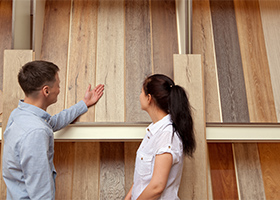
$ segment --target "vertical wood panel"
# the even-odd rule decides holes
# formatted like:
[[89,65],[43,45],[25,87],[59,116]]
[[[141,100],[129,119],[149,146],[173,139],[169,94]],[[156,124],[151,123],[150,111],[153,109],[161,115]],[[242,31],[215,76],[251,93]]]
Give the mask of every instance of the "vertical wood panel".
[[[91,84],[93,89],[95,85],[95,76],[96,54],[97,25],[97,3],[99,3],[95,0],[89,1],[74,0],[72,10],[70,41],[69,61],[68,78],[66,89],[66,108],[67,108],[84,98],[85,91],[89,84]],[[77,121],[94,122],[94,106],[89,108],[88,112],[81,116]]]
[[247,103],[244,79],[242,68],[242,64],[239,44],[234,10],[234,6],[233,1],[222,1],[210,0],[215,45],[218,73],[219,84],[221,99],[223,122],[249,122],[248,106]]
[[124,120],[124,58],[124,0],[112,1],[105,1],[99,0],[98,17],[97,49],[96,79],[98,83],[103,83],[105,86],[105,90],[103,96],[100,100],[96,106],[96,121],[100,122],[104,121],[107,122],[111,121],[118,122],[123,122]]
[[183,172],[179,194],[181,199],[195,199],[199,200],[208,198],[207,187],[208,180],[207,169],[207,151],[205,131],[206,121],[205,123],[204,90],[203,73],[203,69],[201,65],[201,55],[174,55],[174,80],[176,84],[180,85],[185,88],[188,94],[189,99],[190,103],[193,108],[193,113],[194,125],[197,147],[193,159],[185,158]]
[[279,170],[280,156],[279,158],[280,152],[280,144],[278,143],[259,143],[258,146],[260,154],[260,157],[262,172],[264,183],[266,198],[267,199],[280,199],[280,189],[279,191],[280,185],[280,177]]
[[75,144],[71,142],[55,142],[54,151],[55,149],[54,160],[54,164],[57,172],[56,183],[56,199],[72,199],[73,181],[73,171],[75,151]]
[[147,76],[152,74],[151,47],[150,17],[150,8],[148,0],[130,0],[126,1],[125,8],[125,66],[126,71],[125,72],[126,76],[125,83],[125,99],[126,103],[125,112],[125,121],[130,122],[142,122],[149,121],[149,117],[147,113],[141,110],[141,106],[139,100],[139,94],[140,96],[143,81]]
[[47,111],[52,115],[59,112],[65,108],[65,86],[68,54],[68,50],[70,18],[71,4],[71,0],[58,1],[48,0],[46,1],[45,16],[45,20],[44,25],[42,46],[41,59],[53,62],[60,68],[59,76],[60,78],[60,89],[61,93],[59,94],[57,102],[49,107]]
[[280,74],[280,34],[279,36],[280,30],[280,1],[276,1],[259,0],[260,5],[261,17],[266,48],[267,53],[270,72],[272,88],[273,90],[277,118],[280,123],[280,90],[279,92],[280,84],[279,78]]
[[200,1],[193,1],[193,17],[192,26],[193,34],[192,32],[193,48],[193,54],[201,54],[202,58],[202,62],[204,69],[205,91],[205,96],[206,122],[222,122],[221,109],[220,96],[219,94],[216,59],[215,54],[213,33],[212,26],[211,14],[210,9],[209,0],[202,0]]
[[109,143],[105,142],[101,142],[103,143],[100,143],[100,199],[102,200],[113,199],[123,199],[125,195],[125,191],[124,168],[124,143],[118,142],[113,142]]
[[[20,87],[18,83],[17,76],[20,68],[25,64],[33,60],[33,52],[30,50],[5,50],[4,53],[3,77],[3,105],[5,105],[5,107],[3,107],[3,115],[2,130],[5,130],[8,119],[12,110],[16,108],[19,100],[24,98],[24,94]],[[6,197],[6,187],[1,174],[1,178],[2,186],[1,190],[2,198],[5,199]],[[2,132],[2,145],[3,143],[3,134]],[[2,175],[2,167],[1,169],[1,173]],[[3,148],[3,145],[0,146]]]
[[238,199],[237,183],[236,180],[234,162],[233,156],[232,145],[231,143],[220,143],[222,144],[209,143],[208,145],[210,164],[212,183],[213,198],[216,199]]
[[[99,160],[100,154],[100,143],[90,142],[75,142],[75,159],[73,177],[72,198],[77,200],[82,199],[99,199],[99,176],[100,158]],[[63,198],[65,197],[60,197]]]
[[154,73],[161,73],[173,78],[173,54],[178,54],[178,43],[176,23],[176,11],[175,0],[160,0],[162,1],[155,0],[151,0],[151,6],[152,34],[153,56],[153,61]]
[[12,47],[12,0],[0,0],[0,81],[0,122],[2,122],[3,104],[3,66],[4,50],[7,49],[11,49]]
[[240,40],[240,45],[244,75],[246,88],[250,119],[251,122],[276,122],[277,120],[274,101],[273,96],[273,91],[272,89],[268,62],[265,45],[261,19],[258,1],[244,1],[234,0],[235,9],[239,40]]
[[265,195],[261,168],[258,151],[258,147],[257,144],[252,144],[240,143],[234,145],[234,150],[236,161],[236,168],[238,176],[237,175],[238,181],[240,194],[240,198],[243,199],[265,199]]

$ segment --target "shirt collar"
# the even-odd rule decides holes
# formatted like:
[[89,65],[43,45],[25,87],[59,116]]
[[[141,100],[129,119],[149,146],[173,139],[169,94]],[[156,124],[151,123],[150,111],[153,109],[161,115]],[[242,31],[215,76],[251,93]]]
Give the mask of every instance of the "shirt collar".
[[148,126],[146,130],[150,130],[148,131],[153,135],[155,135],[159,130],[167,125],[173,124],[172,123],[172,122],[170,114],[167,115],[157,122],[156,123],[152,123]]
[[50,121],[49,120],[51,117],[51,115],[42,109],[36,106],[29,104],[26,103],[22,100],[20,100],[18,106],[18,108],[34,114],[35,115],[41,118],[46,121]]

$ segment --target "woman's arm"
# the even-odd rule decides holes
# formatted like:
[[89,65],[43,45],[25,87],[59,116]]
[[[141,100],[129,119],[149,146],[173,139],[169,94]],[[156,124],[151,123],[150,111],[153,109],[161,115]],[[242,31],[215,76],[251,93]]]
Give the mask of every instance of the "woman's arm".
[[133,183],[132,185],[124,200],[131,200],[132,193]]
[[138,198],[137,200],[149,200],[158,199],[161,195],[165,188],[168,180],[169,175],[172,165],[172,155],[169,153],[163,153],[165,154],[158,155],[155,157],[155,161],[153,175],[151,181]]

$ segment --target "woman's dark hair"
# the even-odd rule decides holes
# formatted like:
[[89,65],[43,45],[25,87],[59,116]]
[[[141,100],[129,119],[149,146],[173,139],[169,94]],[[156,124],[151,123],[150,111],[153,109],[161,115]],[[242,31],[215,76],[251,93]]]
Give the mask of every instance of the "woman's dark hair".
[[51,86],[56,80],[55,76],[59,70],[59,68],[54,64],[50,62],[44,61],[33,61],[25,64],[20,70],[18,74],[18,81],[20,85],[26,96],[33,95],[33,94],[41,89],[41,87],[47,84]]
[[156,74],[150,76],[146,78],[143,84],[143,89],[146,95],[150,94],[155,101],[156,105],[165,112],[170,114],[173,124],[174,130],[177,131],[178,135],[181,139],[183,144],[183,149],[184,153],[191,157],[195,151],[196,145],[193,127],[193,121],[192,117],[191,108],[188,98],[184,89],[178,85],[175,85],[172,79],[164,75],[160,74]]

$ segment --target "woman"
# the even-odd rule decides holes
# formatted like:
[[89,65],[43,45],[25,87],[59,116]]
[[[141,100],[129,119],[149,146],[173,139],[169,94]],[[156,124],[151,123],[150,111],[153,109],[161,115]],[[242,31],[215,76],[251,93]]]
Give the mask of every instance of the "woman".
[[183,167],[184,154],[192,157],[196,145],[194,135],[190,104],[183,88],[177,85],[167,76],[159,74],[155,74],[145,79],[140,97],[141,109],[146,111],[151,118],[152,122],[146,129],[146,134],[137,152],[134,176],[134,182],[130,190],[126,196],[125,200],[157,199],[172,200],[178,199],[178,193]]

